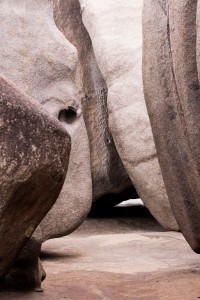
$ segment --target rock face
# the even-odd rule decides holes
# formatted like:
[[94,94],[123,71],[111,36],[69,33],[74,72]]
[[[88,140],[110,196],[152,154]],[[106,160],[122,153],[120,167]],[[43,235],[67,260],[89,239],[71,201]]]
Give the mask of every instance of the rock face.
[[75,46],[78,52],[78,67],[77,84],[79,88],[79,94],[82,104],[84,118],[88,134],[90,145],[91,167],[93,186],[93,199],[94,201],[98,199],[102,196],[108,193],[119,193],[133,185],[132,184],[124,168],[120,158],[116,150],[115,146],[108,124],[107,91],[107,85],[100,72],[95,56],[91,40],[82,22],[80,6],[78,1],[71,0],[67,1],[54,1],[54,15],[56,24],[60,30],[64,33],[65,37]]
[[[95,190],[96,178],[102,179],[102,174],[109,174],[108,178],[100,181],[99,187],[102,192],[101,183],[114,182],[118,188],[118,192],[130,184],[119,158],[119,155],[131,180],[137,192],[156,219],[165,227],[169,229],[178,229],[169,203],[157,158],[156,152],[149,120],[144,101],[142,75],[142,1],[131,1],[107,0],[103,1],[87,0],[54,0],[54,10],[55,22],[59,28],[70,42],[74,44],[77,49],[79,57],[79,81],[86,125],[90,141],[91,157],[91,163],[93,174],[94,197],[99,194]],[[112,186],[108,185],[110,191]]]
[[[40,281],[38,270],[38,259],[35,253],[39,254],[41,243],[47,239],[57,237],[68,234],[77,228],[82,222],[90,210],[92,199],[92,188],[90,166],[90,154],[86,129],[83,119],[80,105],[77,99],[75,81],[77,61],[77,56],[75,48],[68,42],[55,25],[53,18],[53,12],[52,1],[44,0],[28,0],[16,1],[13,0],[9,1],[1,1],[0,6],[0,14],[2,19],[0,39],[3,46],[0,50],[0,71],[14,82],[24,91],[36,99],[48,112],[56,117],[63,125],[71,137],[71,148],[68,171],[62,190],[54,206],[38,227],[31,239],[19,256],[19,260],[10,272],[7,277],[8,284],[16,282],[19,282],[18,278],[27,285],[27,280],[34,285],[34,274],[37,273],[36,282]],[[23,263],[20,270],[19,265],[23,259]],[[27,268],[31,261],[31,267]],[[68,156],[66,156],[66,163],[68,160]]]
[[[20,88],[33,97],[51,114],[55,116],[60,121],[70,134],[72,143],[71,150],[69,168],[63,189],[55,206],[56,213],[53,217],[54,222],[50,222],[50,217],[48,214],[48,219],[52,226],[61,222],[63,227],[62,231],[66,232],[70,231],[80,223],[88,212],[91,205],[91,189],[90,158],[87,134],[83,120],[80,104],[77,99],[75,81],[77,61],[77,56],[75,48],[67,41],[55,25],[53,18],[53,12],[52,1],[44,0],[24,0],[19,2],[13,0],[9,1],[1,1],[0,8],[0,15],[2,12],[2,29],[0,39],[4,47],[0,51],[0,71],[15,82]],[[58,212],[58,211],[64,216],[65,222]],[[55,228],[57,237],[59,229]],[[9,34],[9,42],[7,37]]]
[[24,0],[20,1],[12,0],[7,1],[3,0],[0,4],[0,13],[2,20],[0,39],[3,46],[0,50],[0,73],[9,78],[22,90],[26,93],[31,95],[35,99],[42,103],[54,98],[65,101],[67,99],[74,100],[74,80],[76,69],[76,65],[77,57],[75,48],[66,40],[57,28],[53,20],[52,1],[44,0]]
[[0,254],[0,282],[4,278],[21,248],[30,237],[36,227],[52,206],[57,198],[64,182],[69,160],[70,146],[70,138],[63,126],[54,118],[48,115],[34,100],[22,93],[13,85],[1,76],[0,81],[0,138],[1,142],[0,183],[0,193],[1,197],[0,206],[0,237],[1,241]]
[[199,17],[200,6],[196,1],[190,1],[186,0],[180,1],[153,1],[149,0],[145,1],[143,21],[144,35],[144,61],[143,65],[144,77],[145,97],[147,105],[164,180],[174,213],[182,232],[194,251],[200,253],[200,212],[199,208],[200,188],[200,137],[200,128],[199,119],[200,111],[199,100],[200,96],[199,85]]
[[[40,236],[42,242],[48,239],[66,235],[73,231],[82,223],[89,212],[91,207],[92,197],[92,188],[90,168],[90,163],[89,148],[86,129],[83,118],[79,113],[80,108],[75,105],[69,107],[69,109],[65,110],[67,100],[63,105],[63,111],[60,103],[57,103],[57,105],[53,106],[54,99],[52,102],[45,103],[44,107],[50,111],[55,117],[59,117],[60,121],[66,129],[71,138],[71,149],[68,170],[64,184],[60,194],[55,204],[51,210],[43,220],[36,232],[34,233],[33,238],[39,239]],[[59,116],[57,116],[58,110],[59,112]],[[42,234],[39,233],[41,229]]]

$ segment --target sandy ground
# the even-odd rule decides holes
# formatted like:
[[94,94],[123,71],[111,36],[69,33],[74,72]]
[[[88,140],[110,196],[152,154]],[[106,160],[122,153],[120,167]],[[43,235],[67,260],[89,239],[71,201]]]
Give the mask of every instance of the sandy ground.
[[135,300],[142,299],[155,300],[159,299],[180,300],[190,300],[200,299],[200,256],[194,253],[190,248],[180,233],[163,230],[143,206],[124,207],[116,207],[97,218],[92,217],[88,218],[78,230],[69,236],[63,238],[51,240],[44,243],[41,256],[44,267],[47,273],[47,277],[43,284],[44,293],[22,293],[0,292],[0,299],[34,299],[48,300],[57,299],[88,300],[131,299]]

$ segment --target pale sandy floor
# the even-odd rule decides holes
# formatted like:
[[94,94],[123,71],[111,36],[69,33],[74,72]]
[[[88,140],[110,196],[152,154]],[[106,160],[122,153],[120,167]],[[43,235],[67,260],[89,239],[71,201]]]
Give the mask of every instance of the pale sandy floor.
[[174,232],[164,231],[143,206],[138,207],[117,207],[113,209],[105,215],[95,219],[93,218],[87,219],[81,227],[75,232],[69,236],[62,238],[49,241],[43,245],[42,259],[44,267],[47,273],[47,277],[43,284],[44,293],[18,293],[0,292],[0,299],[45,299],[100,300],[147,299],[155,300],[160,299],[179,300],[194,300],[200,298],[200,256],[194,253],[189,247],[180,233]]

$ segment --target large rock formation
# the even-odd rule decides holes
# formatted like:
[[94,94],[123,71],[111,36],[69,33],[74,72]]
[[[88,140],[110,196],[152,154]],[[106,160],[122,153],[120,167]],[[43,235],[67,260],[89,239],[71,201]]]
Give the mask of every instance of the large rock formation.
[[52,206],[57,198],[64,182],[69,160],[70,146],[70,138],[63,126],[54,118],[48,115],[33,99],[22,93],[12,84],[1,77],[0,80],[0,142],[1,155],[0,170],[0,193],[1,197],[0,204],[0,238],[1,242],[0,253],[0,281],[1,283],[21,248],[30,237],[34,230]]
[[[84,116],[89,137],[90,143],[92,173],[93,177],[94,199],[100,196],[102,192],[114,190],[118,192],[131,185],[126,174],[128,173],[139,195],[156,219],[165,227],[171,229],[178,229],[177,224],[173,216],[165,188],[157,158],[156,152],[144,99],[142,77],[142,1],[125,1],[107,0],[103,1],[87,0],[54,0],[54,13],[56,24],[70,42],[77,48],[79,61],[79,74],[78,83],[82,100]],[[123,165],[125,166],[127,173],[125,171]]]
[[[74,143],[79,145],[79,159],[82,163],[74,164],[77,160],[77,152],[70,160],[71,167],[68,172],[68,178],[71,183],[70,205],[76,205],[72,208],[68,207],[63,212],[68,210],[68,214],[71,219],[74,215],[74,221],[71,220],[65,228],[63,227],[62,232],[69,232],[79,224],[88,211],[90,206],[91,198],[91,181],[89,155],[89,148],[86,147],[87,139],[85,128],[82,118],[80,104],[76,99],[75,76],[77,62],[76,51],[74,47],[67,41],[55,25],[52,15],[52,1],[43,0],[25,1],[16,2],[18,1],[1,1],[2,25],[1,39],[4,46],[0,51],[2,58],[0,65],[0,71],[11,79],[30,95],[34,97],[52,113],[58,118],[64,114],[66,118],[62,118],[68,128],[69,132],[73,132],[72,145],[76,135],[79,139]],[[93,103],[89,109],[85,109],[86,121],[93,134],[89,134],[91,149],[91,154],[93,185],[93,199],[96,200],[100,198],[100,204],[109,202],[112,205],[130,197],[138,197],[116,151],[108,126],[108,115],[106,103],[106,95],[107,89],[94,58],[92,57],[93,62],[89,71],[86,60],[84,75],[87,80],[87,87],[92,91],[95,102],[99,105],[93,108]],[[95,85],[98,90],[96,95],[94,84],[91,86],[91,72],[95,74],[99,79],[99,85]],[[63,189],[61,196],[64,202],[67,196]],[[124,191],[123,195],[116,196],[119,191]],[[81,183],[77,189],[77,181]],[[10,41],[7,40],[8,33],[10,37]],[[80,190],[84,191],[80,197]],[[55,228],[57,236],[59,230]],[[72,121],[66,121],[68,117]],[[69,173],[73,169],[73,175]],[[58,200],[56,206],[60,206]],[[98,122],[93,122],[95,118]],[[80,199],[78,204],[76,199]],[[78,213],[80,214],[78,222]]]
[[161,167],[166,187],[175,216],[182,232],[194,251],[200,253],[200,211],[199,207],[200,191],[200,124],[199,119],[200,111],[199,98],[200,100],[199,69],[200,64],[199,55],[199,21],[200,5],[198,1],[181,0],[170,1],[158,0],[146,0],[144,7],[143,25],[144,31],[144,61],[143,65],[144,77],[145,96]]
[[[66,129],[71,138],[71,150],[67,175],[61,192],[56,203],[37,229],[29,242],[19,256],[19,259],[13,267],[6,279],[8,284],[13,284],[16,280],[17,285],[21,282],[26,286],[28,281],[34,286],[34,280],[40,281],[40,278],[36,278],[35,273],[40,277],[38,265],[38,256],[42,242],[50,238],[57,237],[68,234],[77,228],[82,222],[90,210],[92,198],[92,194],[89,145],[80,105],[77,99],[75,81],[77,59],[76,50],[64,37],[54,24],[53,15],[52,1],[44,0],[26,0],[18,1],[12,0],[10,1],[1,1],[0,5],[1,25],[0,39],[3,46],[0,49],[0,71],[14,82],[24,91],[39,101],[40,104],[60,121]],[[66,163],[68,160],[68,156],[66,156]]]
[[90,144],[91,164],[91,168],[93,184],[93,201],[108,193],[117,193],[121,192],[132,185],[130,180],[124,168],[120,158],[116,150],[108,124],[107,91],[107,87],[99,69],[93,49],[92,42],[82,22],[80,6],[78,1],[55,1],[55,20],[58,27],[64,34],[67,39],[77,48],[78,54],[78,75],[77,81],[79,89],[79,94],[82,104],[84,118],[88,134]]

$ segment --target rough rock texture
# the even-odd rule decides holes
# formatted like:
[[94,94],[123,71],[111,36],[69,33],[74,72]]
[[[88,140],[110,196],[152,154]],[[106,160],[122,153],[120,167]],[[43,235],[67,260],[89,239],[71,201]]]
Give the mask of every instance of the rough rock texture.
[[[2,27],[0,38],[4,46],[0,51],[0,71],[2,71],[25,91],[29,94],[37,99],[50,113],[60,120],[71,136],[71,143],[72,141],[69,167],[64,186],[62,191],[52,213],[52,221],[51,226],[55,227],[57,237],[59,230],[63,232],[70,231],[80,223],[88,212],[91,205],[91,186],[90,163],[88,140],[80,105],[77,99],[75,81],[77,61],[77,56],[75,48],[67,41],[55,25],[53,18],[53,14],[52,1],[46,0],[30,0],[16,1],[12,0],[10,1],[1,1]],[[62,228],[58,229],[62,219]],[[47,216],[50,224],[50,215]],[[9,33],[9,42],[7,37]]]
[[[11,269],[11,274],[7,277],[7,281],[14,281],[24,273],[22,281],[31,276],[31,268],[33,269],[32,274],[36,272],[34,268],[38,270],[37,261],[35,260],[36,266],[32,262],[32,267],[27,268],[27,271],[22,269],[29,265],[31,260],[35,255],[36,248],[39,254],[41,243],[47,239],[62,236],[71,232],[77,228],[82,222],[90,210],[92,199],[92,190],[90,166],[90,158],[88,140],[80,106],[76,93],[75,78],[77,62],[77,56],[75,48],[68,42],[55,25],[53,18],[53,12],[52,1],[44,0],[28,0],[17,1],[12,0],[8,1],[1,1],[0,5],[1,27],[0,39],[3,46],[0,49],[0,71],[14,82],[23,90],[30,95],[34,97],[53,115],[63,124],[71,138],[71,149],[68,172],[61,192],[56,203],[37,229],[32,237],[32,241],[27,245],[23,253],[30,252],[30,257],[26,256],[27,263],[23,264],[20,271],[19,262],[16,263],[20,275]],[[24,255],[20,254],[20,260]]]
[[22,90],[33,97],[41,103],[53,98],[60,99],[64,101],[74,99],[74,78],[76,70],[76,63],[77,57],[75,48],[66,40],[57,28],[53,20],[52,4],[50,0],[24,0],[20,1],[12,0],[1,0],[0,5],[1,27],[0,38],[2,45],[0,52],[0,73],[9,78]]
[[176,218],[182,232],[194,251],[200,253],[200,212],[199,208],[200,188],[200,178],[199,174],[200,168],[200,126],[199,119],[200,111],[199,100],[200,96],[198,75],[199,63],[199,33],[196,26],[196,18],[199,27],[199,4],[195,1],[184,0],[182,1],[155,1],[150,0],[145,1],[143,21],[144,35],[144,61],[143,65],[144,77],[145,97],[147,105],[164,180],[171,204]]
[[1,197],[0,206],[0,238],[1,242],[0,253],[0,282],[4,278],[20,249],[31,235],[36,227],[54,203],[58,196],[63,184],[68,166],[70,149],[70,138],[66,131],[56,119],[48,115],[35,101],[24,94],[8,81],[1,77],[0,82],[0,138],[1,142],[0,147],[1,151],[0,174],[0,193]]
[[107,93],[107,87],[99,69],[94,53],[91,40],[82,22],[79,2],[75,0],[70,0],[68,1],[54,1],[54,15],[56,24],[60,30],[64,33],[65,37],[77,48],[78,54],[78,71],[77,80],[79,88],[79,96],[81,99],[83,109],[83,113],[90,143],[91,165],[93,184],[93,201],[108,193],[119,193],[132,185],[130,180],[123,166],[115,147],[112,136],[109,129],[108,124]]
[[[107,1],[83,0],[56,0],[55,5],[55,20],[57,25],[69,41],[75,45],[79,54],[79,69],[80,75],[79,84],[82,88],[82,101],[84,109],[84,115],[90,140],[92,160],[93,178],[101,178],[100,174],[105,174],[107,168],[110,174],[107,182],[113,182],[113,171],[119,175],[114,181],[120,189],[125,184],[125,174],[121,165],[117,167],[112,157],[116,158],[115,145],[125,167],[139,195],[156,219],[166,228],[174,229],[178,228],[170,207],[157,158],[150,125],[143,94],[142,71],[142,21],[141,17],[143,1],[127,1],[111,0]],[[100,166],[97,155],[101,158]],[[93,180],[94,189],[97,181]],[[101,191],[103,186],[99,185]],[[108,98],[106,92],[108,88]],[[104,97],[97,95],[102,95],[102,90]]]

